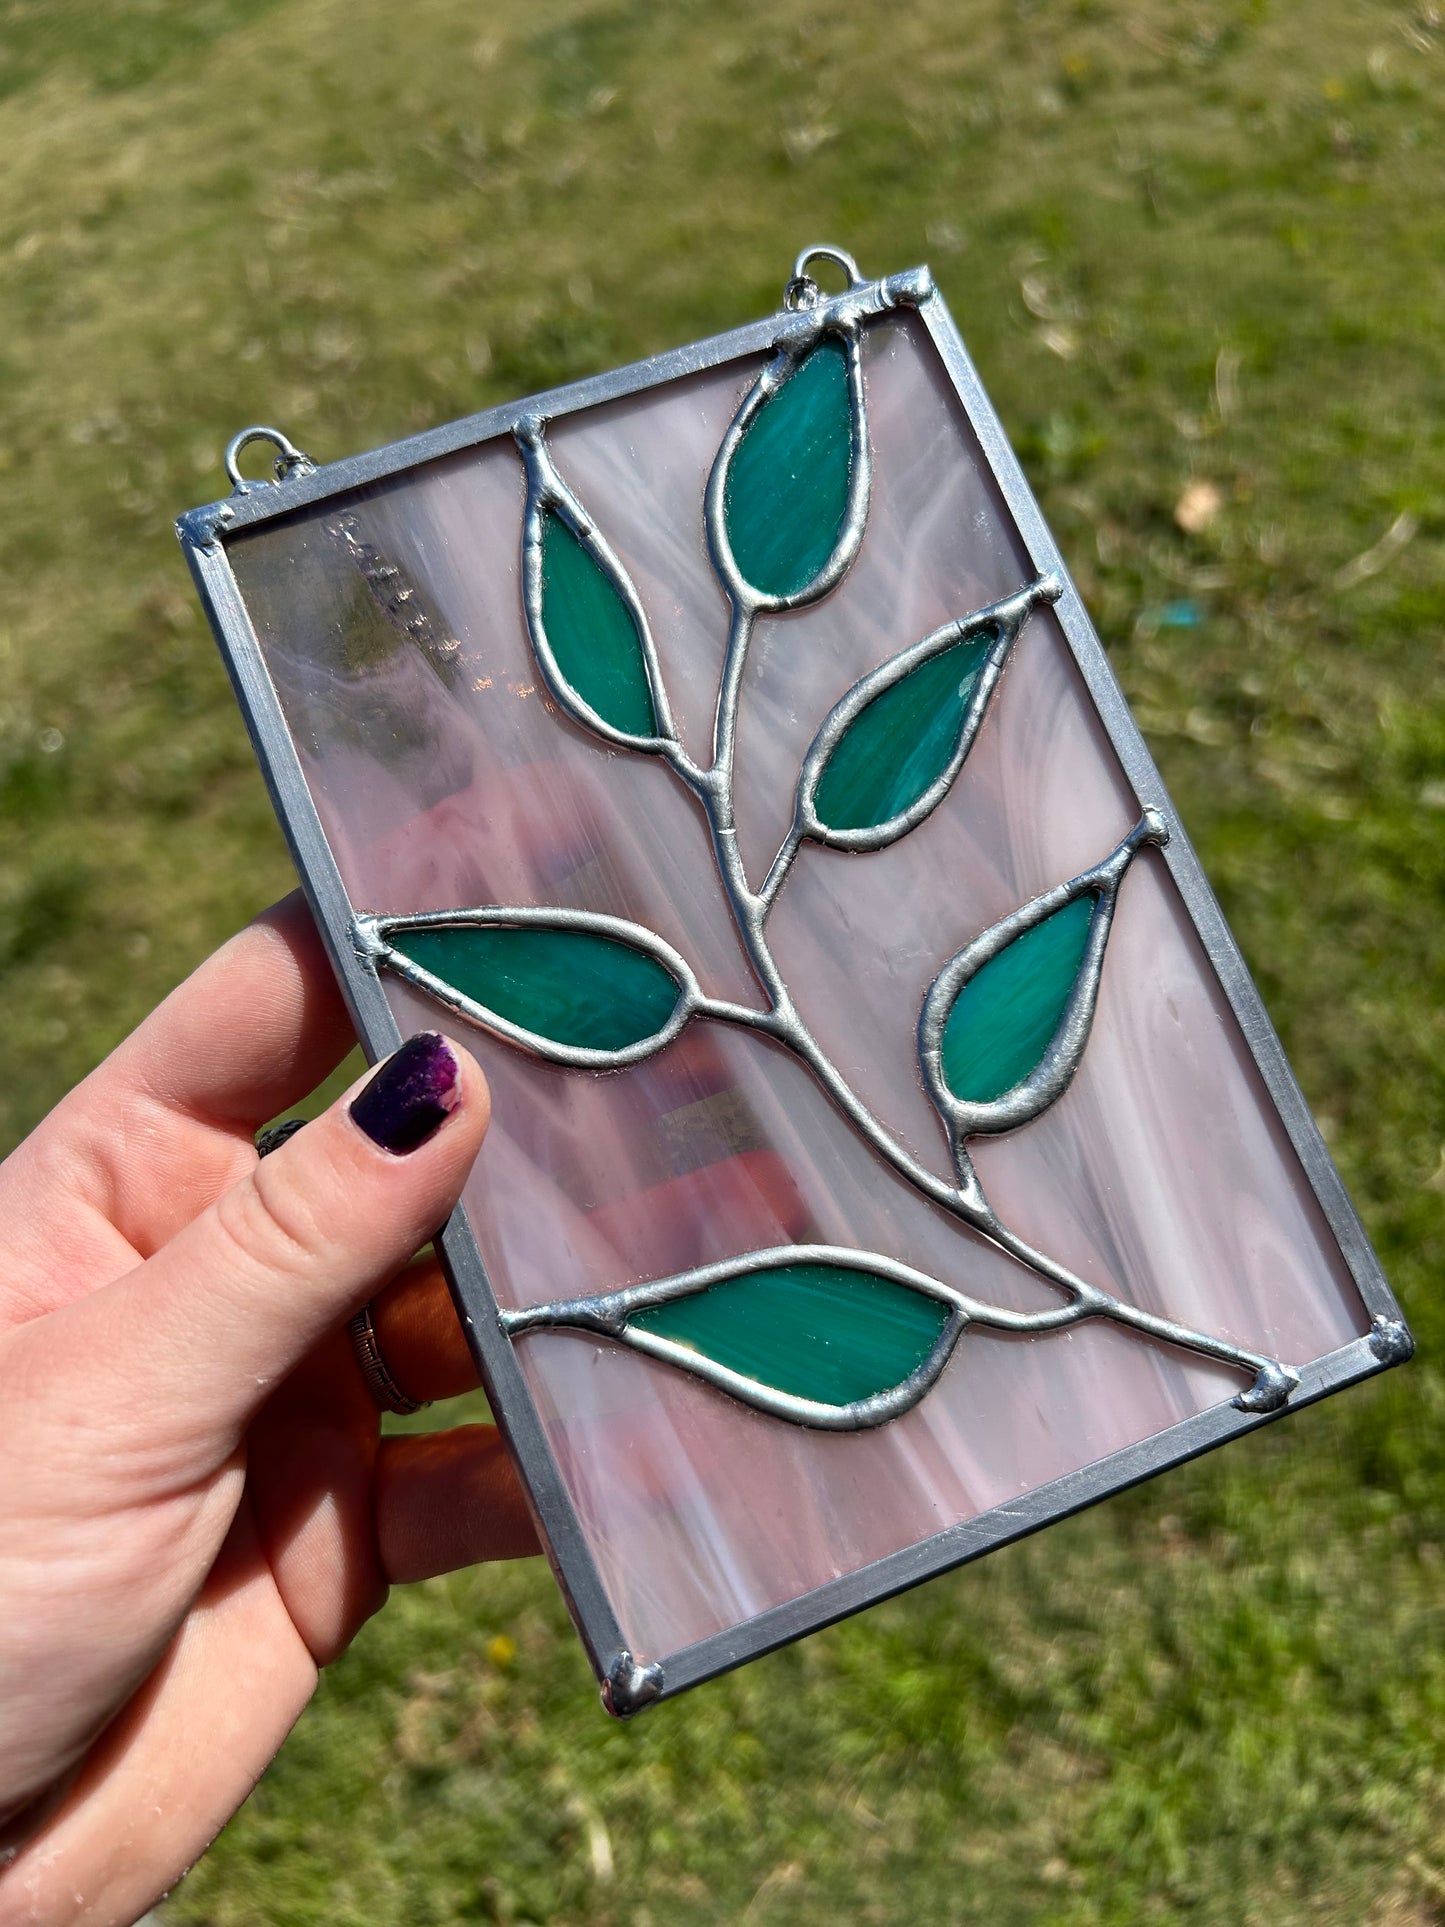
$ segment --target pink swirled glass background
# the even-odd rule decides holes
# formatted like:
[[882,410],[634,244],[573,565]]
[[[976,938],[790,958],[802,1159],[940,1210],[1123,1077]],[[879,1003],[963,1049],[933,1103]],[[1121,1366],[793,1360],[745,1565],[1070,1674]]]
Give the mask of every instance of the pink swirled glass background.
[[[231,543],[232,559],[347,889],[358,910],[391,913],[501,903],[586,907],[645,923],[688,956],[710,994],[757,999],[714,874],[697,805],[657,762],[605,750],[556,713],[543,695],[527,643],[519,583],[523,469],[503,439],[362,492],[347,505],[359,536],[413,585],[459,653],[442,669],[379,618],[323,504]],[[967,1334],[935,1389],[904,1418],[859,1436],[810,1433],[753,1412],[684,1374],[581,1334],[545,1333],[519,1341],[519,1360],[628,1641],[642,1659],[660,1657],[1231,1398],[1239,1375],[1097,1322],[1030,1340]],[[1035,1246],[1132,1302],[1299,1365],[1365,1332],[1369,1320],[1160,855],[1146,851],[1124,881],[1090,1045],[1073,1088],[1032,1126],[976,1147],[983,1183],[1002,1217]],[[883,1251],[994,1301],[1026,1308],[1058,1302],[1044,1283],[918,1197],[845,1126],[798,1063],[754,1035],[698,1024],[657,1059],[606,1077],[551,1069],[449,1019],[486,1067],[495,1119],[464,1200],[500,1302],[512,1306],[608,1289],[775,1243],[816,1239]],[[1131,793],[1052,611],[1029,621],[958,785],[932,819],[887,852],[862,857],[805,847],[773,913],[772,943],[809,1025],[861,1094],[918,1157],[946,1171],[944,1140],[919,1078],[913,1037],[923,993],[943,959],[1026,898],[1099,861],[1154,798]],[[743,692],[738,755],[739,840],[756,883],[788,826],[795,773],[820,718],[856,677],[939,624],[1022,586],[1032,572],[923,329],[898,317],[872,325],[864,341],[876,486],[864,545],[843,587],[813,609],[760,622]],[[705,761],[727,612],[702,540],[702,489],[718,442],[757,364],[738,363],[556,422],[548,439],[558,467],[623,559],[647,609],[686,744]],[[387,990],[403,1032],[438,1022],[436,1007],[396,984]]]

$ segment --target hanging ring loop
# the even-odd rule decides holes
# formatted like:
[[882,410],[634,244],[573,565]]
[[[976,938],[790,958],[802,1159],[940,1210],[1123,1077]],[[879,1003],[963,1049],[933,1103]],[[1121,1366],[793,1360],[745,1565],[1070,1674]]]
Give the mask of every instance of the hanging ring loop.
[[277,485],[299,476],[316,473],[316,465],[279,430],[266,425],[253,425],[239,432],[227,446],[224,458],[225,469],[236,493],[246,493],[274,484],[249,480],[240,473],[239,457],[244,449],[255,442],[267,442],[278,450],[273,466]]
[[784,294],[784,308],[792,312],[805,311],[817,306],[822,296],[817,283],[807,271],[810,262],[821,259],[829,260],[842,269],[847,277],[849,289],[853,290],[868,285],[853,258],[846,250],[822,244],[807,247],[798,256]]

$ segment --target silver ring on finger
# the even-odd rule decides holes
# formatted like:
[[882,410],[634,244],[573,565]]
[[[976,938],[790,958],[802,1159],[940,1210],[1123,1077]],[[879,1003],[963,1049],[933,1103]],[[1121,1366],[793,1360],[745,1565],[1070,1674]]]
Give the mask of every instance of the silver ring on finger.
[[397,1384],[382,1354],[372,1315],[372,1307],[368,1303],[348,1321],[347,1329],[354,1355],[366,1386],[378,1408],[401,1415],[410,1415],[420,1410],[427,1401],[412,1400]]

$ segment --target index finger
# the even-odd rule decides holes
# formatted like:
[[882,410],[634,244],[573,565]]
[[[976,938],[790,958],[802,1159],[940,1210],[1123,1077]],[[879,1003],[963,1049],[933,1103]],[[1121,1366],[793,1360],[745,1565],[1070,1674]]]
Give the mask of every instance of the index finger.
[[298,892],[259,915],[186,979],[98,1068],[68,1095],[0,1169],[0,1212],[19,1234],[10,1283],[24,1296],[64,1268],[71,1274],[67,1298],[95,1288],[154,1252],[254,1163],[253,1136],[259,1125],[305,1096],[334,1068],[354,1041],[347,1013],[309,912]]

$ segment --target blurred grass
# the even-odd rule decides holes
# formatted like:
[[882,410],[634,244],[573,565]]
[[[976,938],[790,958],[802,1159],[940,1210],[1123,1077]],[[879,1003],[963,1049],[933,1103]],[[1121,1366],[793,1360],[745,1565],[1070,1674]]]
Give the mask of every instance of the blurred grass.
[[261,418],[326,458],[769,311],[802,241],[839,240],[875,273],[930,259],[1044,501],[1418,1335],[1424,1356],[1405,1371],[620,1729],[605,1722],[545,1571],[471,1573],[401,1595],[337,1668],[254,1800],[167,1908],[196,1927],[712,1922],[1375,1923],[1445,1922],[1445,1674],[1439,1269],[1445,1208],[1444,714],[1441,625],[1445,24],[1433,6],[1244,0],[917,0],[905,10],[784,0],[353,4],[5,4],[0,12],[0,945],[9,996],[0,1128],[12,1140],[234,924],[289,885],[288,863],[168,526],[175,511],[220,493],[219,452],[236,426]]

